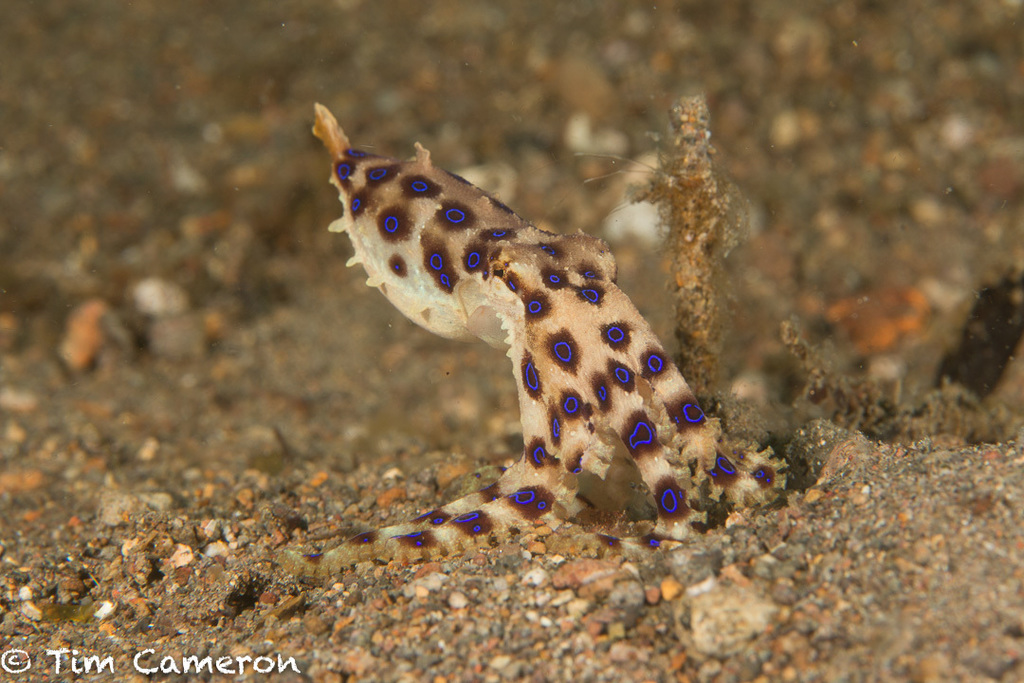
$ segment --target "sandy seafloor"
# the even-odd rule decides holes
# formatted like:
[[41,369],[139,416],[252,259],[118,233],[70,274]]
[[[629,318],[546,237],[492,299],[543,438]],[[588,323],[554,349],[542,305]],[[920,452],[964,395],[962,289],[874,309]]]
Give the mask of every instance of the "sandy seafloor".
[[956,345],[977,292],[1024,263],[1024,29],[1020,0],[964,2],[370,2],[48,1],[5,4],[0,22],[0,653],[0,681],[65,680],[46,651],[65,648],[110,664],[81,680],[207,680],[210,674],[142,674],[131,661],[159,667],[162,657],[293,657],[301,674],[249,673],[243,680],[918,681],[1024,679],[1024,449],[1014,434],[1024,400],[1024,365],[1012,361],[979,410],[1011,418],[970,434],[945,414],[907,437],[846,441],[852,463],[828,484],[790,492],[778,509],[742,513],[686,547],[641,561],[585,560],[518,543],[422,565],[360,566],[324,583],[299,582],[274,564],[283,547],[326,547],[353,532],[417,515],[442,503],[452,474],[510,462],[522,449],[513,379],[501,351],[437,339],[406,321],[346,263],[352,247],[325,228],[339,211],[326,156],[310,133],[313,102],[328,104],[358,144],[405,157],[420,140],[440,165],[471,176],[539,226],[566,233],[580,228],[610,239],[620,262],[620,283],[675,351],[667,261],[650,226],[610,233],[605,220],[648,171],[623,159],[655,164],[670,105],[682,94],[707,93],[718,162],[750,204],[749,238],[728,256],[725,281],[730,314],[717,392],[737,391],[779,445],[831,411],[804,399],[805,376],[780,340],[779,323],[791,319],[841,378],[875,381],[894,400],[913,407],[934,385],[940,359]]

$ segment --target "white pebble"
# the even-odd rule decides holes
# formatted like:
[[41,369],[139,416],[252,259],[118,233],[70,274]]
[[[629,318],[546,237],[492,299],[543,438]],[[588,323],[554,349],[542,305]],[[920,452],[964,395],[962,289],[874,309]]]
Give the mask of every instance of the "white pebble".
[[223,541],[215,541],[206,546],[203,551],[204,556],[209,558],[222,557],[226,557],[230,555],[230,547]]
[[567,147],[574,152],[580,153],[624,155],[628,150],[629,142],[628,136],[621,132],[610,128],[593,129],[591,121],[588,115],[584,113],[576,113],[568,120],[564,133],[564,141]]
[[522,585],[528,585],[538,587],[546,584],[549,578],[548,572],[544,568],[538,567],[527,572],[523,577],[521,581]]
[[469,603],[467,596],[463,593],[459,591],[453,591],[448,598],[448,603],[449,607],[456,610],[466,608]]
[[94,619],[99,620],[105,619],[113,614],[116,610],[116,606],[110,601],[103,601],[96,609],[93,615]]
[[132,298],[135,306],[141,313],[155,317],[166,317],[181,314],[188,310],[189,304],[185,290],[175,283],[155,277],[151,277],[143,280],[136,284],[132,292]]

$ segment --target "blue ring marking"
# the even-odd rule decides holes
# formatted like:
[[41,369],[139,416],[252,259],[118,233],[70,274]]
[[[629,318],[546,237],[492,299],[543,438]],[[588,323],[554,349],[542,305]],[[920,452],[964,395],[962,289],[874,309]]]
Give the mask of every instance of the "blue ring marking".
[[399,226],[399,219],[395,216],[392,215],[385,218],[384,225],[385,231],[389,233],[393,233],[398,230]]
[[354,198],[352,201],[351,208],[352,212],[354,212],[358,211],[358,210],[361,205],[361,200],[358,198]]
[[660,503],[663,510],[668,513],[675,513],[678,509],[679,505],[676,493],[671,489],[666,489],[661,496]]
[[472,511],[464,514],[456,518],[452,521],[457,524],[462,524],[470,522],[477,520],[480,516],[480,511]]
[[367,174],[370,179],[375,181],[383,179],[388,173],[388,168],[377,168],[372,170]]
[[527,307],[528,311],[532,314],[539,314],[543,310],[543,306],[538,300],[533,300],[528,303]]
[[664,361],[658,354],[651,354],[647,361],[647,365],[650,371],[655,374],[661,372],[664,366]]
[[625,338],[625,332],[620,326],[612,326],[607,329],[606,334],[607,338],[613,343],[621,343]]
[[349,148],[346,152],[347,155],[356,158],[361,158],[367,156],[366,152],[352,148]]
[[450,279],[447,274],[441,274],[439,279],[442,285],[446,288],[451,288]]
[[[648,423],[640,420],[637,424],[629,438],[629,446],[634,449],[642,445],[646,445],[651,444],[654,440],[654,432]],[[646,435],[642,437],[638,435],[642,427],[646,431]]]
[[617,367],[614,371],[615,376],[618,381],[624,385],[628,383],[631,378],[631,374],[627,368],[621,367]]
[[555,439],[560,438],[560,425],[559,421],[557,417],[552,419],[552,434]]
[[546,252],[547,253],[552,256],[556,256],[556,251],[551,247],[547,245],[541,245],[540,247],[542,251]]
[[561,282],[561,278],[556,274],[552,274],[548,276],[548,281],[553,284],[558,284]]
[[[567,363],[572,360],[572,350],[569,344],[563,340],[554,344],[553,350],[557,358],[563,362]],[[563,349],[559,347],[565,347]]]
[[543,460],[546,458],[547,454],[543,446],[539,446],[534,449],[532,456],[535,463],[539,465],[543,464]]
[[503,230],[496,230],[491,233],[492,237],[496,238],[500,238],[504,237],[507,233],[509,231]]
[[457,224],[463,222],[466,218],[466,214],[462,210],[455,208],[448,208],[445,213],[446,218],[452,223]]
[[411,189],[415,192],[426,192],[429,188],[428,184],[422,180],[414,180],[410,185]]
[[482,525],[474,525],[473,529],[472,529],[474,533],[480,533],[482,529]]
[[731,475],[736,473],[735,469],[727,459],[723,456],[718,456],[716,463],[717,467],[727,474]]
[[565,412],[570,414],[574,414],[578,411],[579,407],[579,403],[575,396],[570,396],[565,399],[563,404],[563,408]]
[[602,402],[607,400],[607,391],[606,387],[602,386],[598,388],[598,397]]
[[600,295],[597,290],[591,289],[581,289],[580,292],[587,300],[594,304],[598,303],[600,299]]
[[660,547],[661,544],[659,540],[654,538],[650,538],[648,542],[650,546],[655,548]]
[[439,253],[435,253],[430,256],[429,263],[432,269],[440,271],[443,267],[443,258]]
[[480,261],[480,256],[479,252],[474,251],[469,254],[466,259],[466,263],[469,268],[475,268],[479,265]]
[[436,525],[443,524],[446,518],[442,517],[437,517],[433,519],[432,518],[431,523]]
[[536,506],[538,510],[542,510],[546,509],[547,505],[547,503],[543,501],[539,501]]
[[761,479],[765,477],[765,474],[763,470],[759,469],[754,472],[754,477],[758,479]]
[[527,505],[533,502],[536,497],[533,491],[526,490],[524,491],[518,491],[511,494],[508,497],[514,500],[518,505]]
[[539,380],[536,370],[532,362],[527,364],[525,372],[525,379],[528,387],[533,391],[539,391],[540,387]]
[[581,471],[582,473],[582,467],[579,467],[579,466],[575,468],[571,471],[575,474],[579,474]]
[[590,279],[594,279],[598,276],[592,271],[585,271],[583,274],[584,277]]
[[[689,422],[694,423],[698,423],[704,420],[705,416],[701,408],[696,404],[685,404],[682,409],[683,417]],[[690,409],[691,408],[697,411],[697,415],[691,418]]]
[[348,178],[351,174],[352,170],[352,165],[342,162],[337,165],[336,170],[337,176],[340,180],[344,180]]

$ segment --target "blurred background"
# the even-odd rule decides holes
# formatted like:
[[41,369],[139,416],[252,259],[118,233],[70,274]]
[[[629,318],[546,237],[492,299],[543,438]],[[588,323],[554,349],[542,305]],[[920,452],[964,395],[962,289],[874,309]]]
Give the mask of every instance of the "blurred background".
[[[645,182],[646,164],[655,166],[669,106],[682,94],[707,93],[720,167],[750,202],[750,236],[727,264],[734,319],[727,337],[723,388],[743,374],[747,393],[762,401],[793,401],[799,384],[778,335],[778,322],[796,316],[812,343],[829,342],[838,371],[876,377],[912,394],[934,386],[941,357],[956,345],[977,291],[1024,263],[1024,72],[1018,2],[908,3],[512,2],[304,2],[250,3],[64,2],[53,0],[7,8],[0,43],[0,305],[4,354],[58,349],[70,308],[95,297],[131,318],[133,286],[150,275],[187,294],[189,308],[207,313],[202,329],[183,332],[188,340],[155,340],[176,355],[192,356],[235,321],[265,315],[350,248],[324,229],[336,212],[323,154],[309,132],[313,101],[328,104],[356,142],[381,153],[407,157],[418,140],[447,168],[466,170],[527,218],[556,231],[588,230],[615,241],[627,286],[657,243],[657,229],[644,214],[616,211],[631,185]],[[1010,369],[1015,377],[996,388],[1017,405],[1024,399],[1023,371]],[[605,219],[624,214],[609,230]]]

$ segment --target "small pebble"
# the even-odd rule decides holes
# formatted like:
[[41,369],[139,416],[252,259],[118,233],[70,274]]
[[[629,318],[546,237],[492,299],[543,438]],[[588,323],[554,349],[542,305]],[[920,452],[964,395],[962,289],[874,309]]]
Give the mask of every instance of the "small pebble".
[[526,549],[531,555],[541,555],[546,554],[547,548],[546,544],[540,541],[536,540],[531,542],[530,542]]
[[204,556],[211,558],[220,557],[228,557],[231,553],[229,546],[223,541],[215,541],[205,546],[203,552]]
[[42,618],[42,611],[32,602],[24,602],[21,606],[21,614],[31,621],[40,621]]
[[531,570],[524,575],[521,581],[522,585],[528,585],[537,587],[545,585],[549,579],[549,575],[547,571],[540,567],[538,567]]
[[813,503],[819,500],[824,497],[824,492],[819,489],[809,489],[804,495],[804,503],[808,504]]
[[777,606],[754,591],[733,585],[721,584],[710,591],[694,597],[692,605],[691,624],[694,645],[698,651],[707,656],[726,657],[737,653],[756,635],[764,632],[780,610]]
[[672,577],[667,577],[662,580],[660,587],[660,594],[666,601],[670,601],[682,594],[684,587],[679,581]]
[[316,636],[322,635],[328,632],[331,627],[320,615],[313,614],[307,616],[302,620],[302,624],[305,630],[309,635]]
[[386,509],[396,502],[407,498],[407,492],[405,486],[395,486],[388,489],[376,497],[376,503],[379,508]]
[[773,583],[770,591],[770,595],[773,600],[780,605],[789,606],[794,605],[798,599],[798,595],[793,580],[786,578],[782,578]]
[[153,437],[148,437],[136,453],[136,458],[143,462],[150,462],[155,458],[159,445],[159,441]]
[[65,335],[60,347],[60,356],[70,370],[81,371],[92,366],[99,352],[106,340],[101,321],[109,309],[108,305],[101,299],[91,299],[75,307],[67,318]]
[[489,662],[489,667],[499,671],[509,666],[512,661],[512,657],[507,655],[498,655]]
[[139,498],[119,491],[109,491],[101,496],[101,500],[97,515],[100,522],[106,526],[115,527],[128,522],[132,514],[140,509],[143,504]]
[[599,560],[586,558],[568,562],[560,567],[552,577],[552,582],[555,588],[571,588],[575,589],[604,577],[610,577],[619,571],[619,563],[608,560]]
[[38,407],[39,403],[38,398],[30,391],[17,389],[9,387],[0,388],[0,409],[11,412],[22,413],[34,412]]
[[469,601],[466,595],[460,591],[454,591],[449,595],[448,602],[449,607],[455,610],[463,609],[469,605]]
[[754,576],[768,580],[776,578],[780,564],[779,560],[769,554],[765,554],[755,558],[753,565],[753,572]]
[[110,601],[103,601],[97,607],[93,615],[94,619],[98,620],[103,620],[114,614],[116,610],[115,604]]
[[171,494],[164,492],[145,492],[138,495],[138,500],[150,508],[159,512],[166,512],[174,507],[174,499]]
[[177,544],[173,553],[167,562],[170,567],[174,568],[178,568],[186,566],[192,563],[194,559],[194,554],[192,550],[189,546],[182,544]]
[[564,132],[564,141],[567,148],[576,153],[591,154],[602,154],[623,155],[628,152],[629,140],[627,136],[620,131],[608,128],[594,129],[590,118],[587,114],[580,112],[572,115],[568,120]]
[[189,309],[188,296],[184,289],[175,283],[159,278],[153,277],[142,280],[136,284],[132,291],[132,297],[134,305],[139,312],[156,318],[180,315]]
[[619,581],[614,587],[608,597],[608,605],[616,610],[617,618],[625,627],[634,628],[646,603],[646,596],[642,585],[636,581]]
[[801,138],[801,128],[799,115],[797,111],[792,109],[787,109],[777,114],[771,122],[769,136],[770,141],[773,146],[782,150],[789,149],[799,142]]
[[444,583],[448,581],[449,577],[439,572],[433,572],[404,585],[403,588],[403,595],[408,598],[415,597],[421,599],[426,598],[430,593],[440,590]]
[[591,609],[592,603],[588,600],[577,598],[572,600],[567,604],[566,609],[568,615],[574,619],[577,619]]
[[[620,663],[625,663],[639,661],[647,657],[641,654],[637,648],[625,642],[620,641],[613,644],[609,650],[609,657],[613,662]],[[611,626],[609,629],[609,635],[611,635]]]

